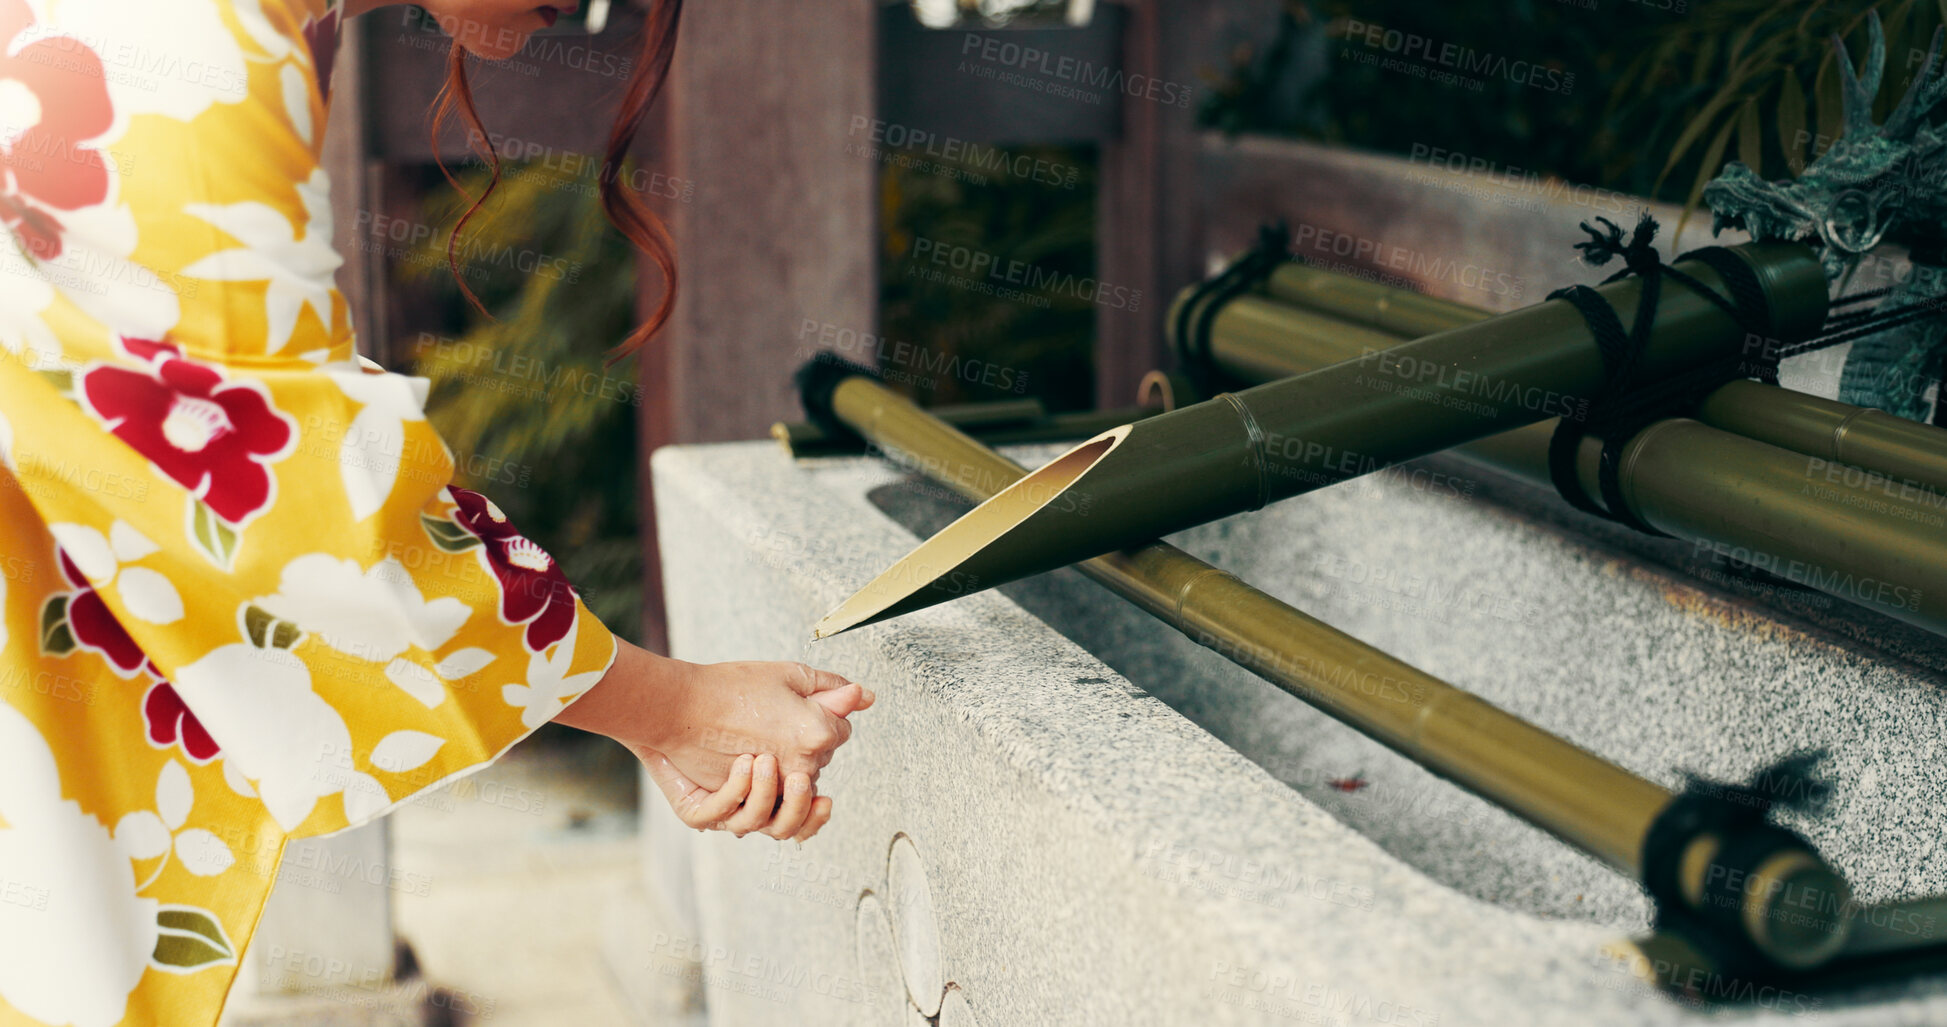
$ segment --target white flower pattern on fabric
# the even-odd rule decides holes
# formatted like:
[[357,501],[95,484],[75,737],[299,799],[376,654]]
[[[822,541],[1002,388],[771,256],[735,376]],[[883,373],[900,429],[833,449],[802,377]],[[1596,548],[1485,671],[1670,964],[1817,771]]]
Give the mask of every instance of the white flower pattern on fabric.
[[534,652],[529,658],[526,684],[506,684],[502,690],[503,701],[522,710],[522,724],[531,729],[551,720],[572,700],[593,686],[607,671],[599,669],[570,675],[579,622],[572,626],[561,642],[550,650]]
[[362,520],[384,507],[397,480],[405,449],[405,423],[425,421],[424,406],[430,386],[428,378],[390,373],[370,373],[356,361],[321,365],[346,396],[364,406],[345,430],[339,457],[341,479],[352,508],[354,520]]
[[484,766],[600,678],[616,658],[615,642],[543,552],[481,498],[432,483],[453,466],[424,415],[425,379],[367,370],[345,319],[319,142],[340,15],[335,0],[0,0],[0,349],[0,455],[0,524],[36,573],[0,578],[0,675],[37,684],[0,693],[0,919],[0,1019],[98,1027],[128,1020],[209,1027],[275,877],[265,861],[291,833],[320,834],[363,823],[418,791]]
[[161,573],[147,568],[122,566],[157,552],[158,545],[122,520],[112,524],[109,536],[84,525],[59,522],[48,527],[75,565],[97,589],[116,587],[130,616],[157,625],[173,624],[184,616],[184,604],[175,586]]
[[52,285],[30,272],[29,258],[10,248],[0,247],[0,347],[22,357],[34,367],[58,367],[61,351],[59,341],[40,313],[54,301],[55,291]]
[[274,354],[287,346],[303,308],[310,308],[331,329],[333,275],[343,259],[331,245],[332,222],[326,172],[320,167],[296,187],[307,217],[301,236],[284,214],[262,203],[250,202],[223,205],[192,203],[182,209],[234,236],[243,246],[220,251],[198,260],[183,270],[185,276],[223,281],[266,281],[267,334],[262,351]]
[[431,652],[445,645],[472,614],[465,602],[449,596],[426,600],[403,565],[390,556],[362,572],[357,561],[312,552],[289,561],[282,570],[279,593],[254,600],[256,606],[319,636],[326,644],[347,656],[382,664],[415,647]]
[[60,777],[52,752],[35,727],[8,704],[0,701],[0,821],[0,865],[20,887],[33,890],[33,904],[0,903],[0,997],[25,1014],[50,1024],[108,1027],[123,1019],[129,994],[141,978],[157,938],[158,901],[139,896],[133,865],[106,827],[70,800],[63,802]]
[[[130,114],[161,114],[180,121],[191,121],[213,106],[240,104],[249,98],[245,56],[215,0],[130,3],[125,0],[45,0],[49,28],[87,42],[99,52],[127,55],[139,64],[126,73],[104,76],[118,118],[110,138],[119,137]],[[147,58],[147,70],[139,62]]]
[[308,666],[287,648],[240,643],[223,646],[177,672],[173,683],[242,777],[251,783],[271,815],[286,832],[298,829],[320,799],[342,793],[346,816],[356,822],[391,802],[382,786],[370,775],[351,769],[351,735],[340,712],[313,691]]
[[[187,773],[179,762],[172,760],[163,765],[156,787],[156,807],[155,811],[139,810],[125,814],[117,823],[114,832],[115,841],[131,859],[144,860],[175,855],[193,875],[204,876],[220,874],[234,864],[235,859],[227,844],[211,832],[201,828],[182,829],[194,804],[193,786]],[[160,873],[161,866],[151,873],[151,879]]]

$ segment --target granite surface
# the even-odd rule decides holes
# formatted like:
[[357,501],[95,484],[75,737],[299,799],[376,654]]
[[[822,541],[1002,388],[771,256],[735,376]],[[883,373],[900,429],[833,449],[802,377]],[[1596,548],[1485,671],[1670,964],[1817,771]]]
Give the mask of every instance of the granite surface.
[[[1644,927],[1649,906],[1633,882],[1356,734],[1064,570],[811,645],[809,625],[963,507],[937,487],[863,458],[791,462],[770,441],[662,449],[653,461],[674,652],[685,659],[801,659],[871,684],[882,696],[820,782],[837,803],[832,825],[807,846],[688,833],[697,919],[648,942],[643,965],[698,975],[713,1023],[1076,1023],[1605,1024],[1817,1020],[1865,1024],[1947,1022],[1947,975],[1840,993],[1763,992],[1756,1003],[1700,1008],[1640,986],[1599,955],[1604,943]],[[1794,820],[1869,901],[1945,891],[1942,649],[1905,634],[1888,650],[1865,648],[1842,630],[1733,597],[1635,552],[1489,500],[1495,481],[1448,489],[1427,475],[1387,473],[1183,533],[1171,540],[1303,610],[1657,781],[1676,787],[1686,772],[1738,779],[1789,753],[1824,747],[1837,793],[1822,811]],[[1029,446],[1009,453],[1031,467],[1058,450]]]

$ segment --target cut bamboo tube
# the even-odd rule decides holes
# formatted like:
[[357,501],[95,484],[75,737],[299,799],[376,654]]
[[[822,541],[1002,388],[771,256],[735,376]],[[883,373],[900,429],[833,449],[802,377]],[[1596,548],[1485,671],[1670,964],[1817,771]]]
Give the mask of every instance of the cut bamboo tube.
[[[1781,966],[1809,967],[1829,959],[1846,941],[1846,883],[1805,842],[1775,828],[1765,828],[1764,844],[1735,846],[1746,862],[1729,868],[1716,859],[1733,840],[1702,830],[1680,847],[1682,868],[1646,867],[1646,842],[1676,797],[1670,791],[1385,653],[1348,636],[1167,543],[1155,542],[1081,562],[1077,569],[1164,622],[1271,683],[1639,880],[1659,870],[1673,875],[1699,916],[1733,933]],[[830,396],[833,413],[872,443],[976,502],[987,501],[1027,477],[1023,468],[868,378],[857,375],[837,383]],[[1806,918],[1801,910],[1782,907],[1785,895],[1800,899],[1810,887],[1841,899],[1829,916]],[[1738,881],[1735,893],[1718,886],[1721,881]]]
[[[1159,415],[1088,440],[966,514],[859,591],[817,625],[821,636],[872,623],[1342,481],[1406,460],[1548,418],[1604,387],[1609,367],[1578,311],[1558,299],[1395,347],[1376,360],[1344,362]],[[1673,285],[1660,291],[1654,328],[1637,364],[1643,380],[1668,375],[1736,351],[1744,332],[1728,314],[1689,289]],[[1815,253],[1799,244],[1756,243],[1730,249],[1750,264],[1762,287],[1771,322],[1785,339],[1803,338],[1822,326],[1826,309],[1825,279]],[[1597,290],[1629,326],[1643,281],[1632,276]],[[1716,272],[1700,262],[1678,265],[1711,289],[1725,288]]]
[[[1048,414],[1038,400],[1026,399],[930,407],[930,413],[990,445],[1062,441],[1092,437],[1100,432],[1163,412],[1161,405],[1053,414]],[[830,434],[813,422],[776,422],[770,432],[794,458],[857,454],[862,448],[857,437]]]
[[[1437,333],[1492,318],[1488,311],[1306,265],[1288,263],[1273,270],[1265,290],[1279,303],[1244,294],[1222,307],[1211,326],[1211,358],[1219,370],[1251,384],[1285,377],[1398,344],[1395,340]],[[1899,485],[1911,485],[1947,494],[1947,430],[1873,410],[1741,379],[1727,384],[1701,402],[1695,418],[1710,426],[1836,463],[1879,472]],[[1290,303],[1331,318],[1292,317]],[[1747,340],[1746,350],[1755,357],[1771,340]]]
[[[1937,633],[1947,632],[1947,489],[1936,493],[1911,482],[1937,480],[1947,487],[1947,433],[1935,427],[1751,381],[1735,381],[1712,392],[1695,420],[1670,419],[1638,434],[1624,451],[1617,471],[1623,494],[1637,519],[1696,546]],[[1281,295],[1337,304],[1331,315],[1247,295],[1225,305],[1211,321],[1210,357],[1222,372],[1249,382],[1303,374],[1320,366],[1367,358],[1391,336],[1332,315],[1345,314],[1376,325],[1404,309],[1414,311],[1416,328],[1438,321],[1478,323],[1488,315],[1465,306],[1408,294],[1418,304],[1395,303],[1390,288],[1327,272],[1295,268],[1274,273],[1270,284]],[[1552,490],[1547,450],[1558,421],[1549,420],[1459,446],[1454,453]],[[1599,480],[1602,440],[1591,437],[1582,442],[1576,469],[1585,494],[1602,504]]]

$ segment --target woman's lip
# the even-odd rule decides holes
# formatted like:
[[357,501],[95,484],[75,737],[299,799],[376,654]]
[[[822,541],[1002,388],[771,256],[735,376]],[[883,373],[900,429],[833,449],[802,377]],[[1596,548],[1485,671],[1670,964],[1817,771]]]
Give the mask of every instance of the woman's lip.
[[555,24],[560,13],[557,8],[550,6],[545,6],[537,9],[546,26],[551,27]]

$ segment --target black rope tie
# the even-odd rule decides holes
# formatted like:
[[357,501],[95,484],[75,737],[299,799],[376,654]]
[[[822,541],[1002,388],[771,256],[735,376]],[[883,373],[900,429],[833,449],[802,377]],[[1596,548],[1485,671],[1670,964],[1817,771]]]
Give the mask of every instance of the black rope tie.
[[[1728,299],[1692,276],[1662,261],[1653,243],[1658,224],[1644,212],[1627,241],[1616,223],[1598,217],[1606,232],[1581,223],[1591,239],[1576,245],[1590,265],[1601,266],[1618,257],[1625,266],[1600,284],[1609,284],[1633,275],[1642,281],[1632,325],[1626,330],[1613,307],[1592,288],[1578,284],[1550,293],[1547,298],[1567,300],[1581,314],[1608,368],[1603,386],[1590,400],[1583,419],[1562,418],[1551,438],[1548,459],[1551,480],[1562,497],[1574,507],[1658,537],[1666,535],[1636,517],[1621,495],[1619,468],[1623,448],[1646,425],[1685,410],[1728,381],[1751,376],[1775,386],[1778,355],[1766,352],[1754,359],[1736,353],[1642,387],[1635,384],[1637,366],[1651,336],[1665,277],[1698,294],[1731,317],[1750,336],[1769,337],[1771,322],[1761,283],[1746,262],[1722,247],[1708,247],[1679,255],[1678,261],[1694,260],[1711,268],[1724,281]],[[1602,502],[1599,506],[1583,489],[1576,469],[1582,438],[1596,434],[1604,440],[1598,479]]]
[[[1641,853],[1642,882],[1655,902],[1655,925],[1659,930],[1680,929],[1715,919],[1721,922],[1723,914],[1712,915],[1727,898],[1732,909],[1738,905],[1737,879],[1707,879],[1703,909],[1694,908],[1686,897],[1680,873],[1683,856],[1696,838],[1713,834],[1720,842],[1711,862],[1723,867],[1741,867],[1761,862],[1765,854],[1801,841],[1774,823],[1773,810],[1820,811],[1830,802],[1834,785],[1817,772],[1824,750],[1799,751],[1755,772],[1747,783],[1721,781],[1686,773],[1687,784],[1657,816],[1646,835]],[[1707,929],[1704,938],[1710,938],[1747,971],[1763,969],[1767,961],[1736,936]]]
[[[1780,360],[1821,350],[1908,324],[1947,314],[1947,299],[1926,299],[1887,309],[1841,311],[1885,296],[1893,290],[1888,287],[1859,292],[1833,301],[1820,336],[1782,348],[1777,356]],[[1947,350],[1940,355],[1940,369],[1932,373],[1933,380],[1942,384],[1936,395],[1931,421],[1936,425],[1947,426]],[[1909,255],[1915,263],[1936,266],[1941,254],[1933,251],[1922,253],[1916,251]]]
[[1174,329],[1179,358],[1187,373],[1200,392],[1208,392],[1214,369],[1210,356],[1211,330],[1216,316],[1230,300],[1260,285],[1278,266],[1296,260],[1289,252],[1289,232],[1282,220],[1262,224],[1253,247],[1216,275],[1199,283],[1176,311]]

